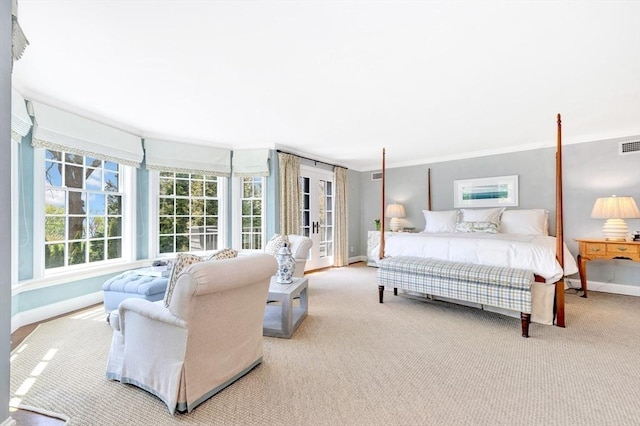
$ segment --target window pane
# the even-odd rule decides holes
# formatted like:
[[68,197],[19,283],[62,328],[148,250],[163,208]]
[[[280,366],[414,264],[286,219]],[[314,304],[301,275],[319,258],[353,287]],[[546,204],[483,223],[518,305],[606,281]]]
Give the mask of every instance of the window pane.
[[204,194],[204,183],[202,180],[194,181],[192,179],[191,186],[191,191],[190,195],[193,197],[202,197]]
[[188,215],[189,213],[189,199],[185,199],[183,198],[181,199],[176,199],[176,215]]
[[173,215],[174,213],[174,199],[168,198],[160,198],[160,204],[159,211],[160,215]]
[[102,170],[100,169],[87,168],[86,171],[87,175],[86,184],[86,189],[99,191],[102,187]]
[[107,171],[109,172],[105,172],[105,178],[104,191],[115,192],[119,192],[120,188],[119,183],[119,174],[115,172]]
[[208,197],[217,197],[217,182],[214,182],[208,181],[206,182],[205,183],[205,196]]
[[73,242],[69,244],[69,253],[68,264],[71,265],[82,264],[86,262],[86,255],[85,251],[86,243],[84,242]]
[[86,213],[85,208],[85,201],[86,197],[85,193],[77,191],[68,191],[68,214],[77,215],[83,215]]
[[184,234],[188,232],[189,222],[189,218],[187,217],[176,217],[175,220],[176,225],[175,229],[175,233],[178,234]]
[[83,188],[84,181],[83,176],[84,172],[82,166],[75,166],[67,164],[64,169],[65,169],[65,185],[70,188]]
[[105,215],[105,195],[101,194],[89,194],[89,203],[88,210],[89,214],[94,215]]
[[175,194],[179,196],[188,196],[189,194],[189,181],[187,180],[176,180],[175,187]]
[[122,235],[122,218],[118,217],[109,217],[108,220],[108,232],[107,236],[110,237],[117,237]]
[[174,251],[174,237],[172,236],[161,236],[159,239],[159,247],[160,253],[173,253]]
[[45,192],[45,210],[47,214],[64,214],[66,213],[65,209],[66,203],[65,204],[66,192],[63,190],[58,190],[46,189]]
[[159,182],[160,183],[159,188],[159,194],[162,195],[173,195],[174,193],[174,180],[172,179],[165,179],[161,178]]
[[110,215],[122,215],[122,195],[111,195],[110,193],[107,197],[107,203],[108,207],[107,212]]
[[98,216],[99,217],[90,216],[89,219],[89,238],[104,238],[105,232],[105,222],[104,217]]
[[52,241],[63,241],[65,234],[65,217],[46,216],[45,219],[45,241],[49,242]]
[[173,234],[174,232],[174,219],[175,218],[171,217],[162,216],[160,219],[159,224],[159,228],[160,234]]
[[45,268],[54,268],[64,266],[64,244],[45,244]]
[[204,213],[204,200],[200,199],[191,199],[191,214],[194,215],[203,215]]
[[104,240],[89,241],[89,261],[91,262],[105,260],[104,244]]
[[61,163],[45,161],[45,183],[51,186],[60,187],[62,186],[62,176],[61,172],[62,168],[62,164]]
[[108,259],[114,259],[121,258],[122,256],[122,240],[118,238],[119,239],[110,239],[107,241],[108,247]]
[[67,240],[73,240],[82,239],[86,237],[87,233],[85,228],[86,224],[86,218],[77,216],[68,216],[68,231]]
[[179,252],[185,252],[190,250],[189,243],[189,237],[187,236],[176,236],[176,251]]

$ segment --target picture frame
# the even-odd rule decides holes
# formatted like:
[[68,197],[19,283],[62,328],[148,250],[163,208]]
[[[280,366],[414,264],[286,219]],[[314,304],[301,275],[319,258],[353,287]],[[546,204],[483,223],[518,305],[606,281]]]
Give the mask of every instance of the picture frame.
[[518,175],[505,176],[460,180],[454,180],[454,208],[477,207],[513,207],[519,205],[518,192]]

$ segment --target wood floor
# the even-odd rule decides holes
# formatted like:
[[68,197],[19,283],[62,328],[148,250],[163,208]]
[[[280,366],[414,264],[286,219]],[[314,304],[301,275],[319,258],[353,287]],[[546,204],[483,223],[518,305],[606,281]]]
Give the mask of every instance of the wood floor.
[[[65,425],[65,421],[55,418],[42,414],[26,410],[18,409],[16,410],[10,409],[10,415],[12,419],[16,421],[16,426],[60,426]],[[22,343],[27,336],[36,329],[39,324],[64,316],[87,309],[91,309],[99,305],[96,305],[62,315],[40,322],[21,327],[11,334],[11,352]]]

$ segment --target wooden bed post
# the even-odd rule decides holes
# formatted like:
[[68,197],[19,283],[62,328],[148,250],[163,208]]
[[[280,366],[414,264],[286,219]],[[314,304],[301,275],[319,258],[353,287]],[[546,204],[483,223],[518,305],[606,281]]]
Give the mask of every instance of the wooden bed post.
[[[381,203],[381,213],[380,240],[379,259],[384,259],[385,243],[385,175],[386,171],[385,162],[385,148],[383,148],[382,153],[382,179],[381,184],[382,188]],[[379,303],[383,303],[384,286],[380,285],[378,286],[379,296]],[[397,290],[395,290],[395,294],[397,295]]]
[[432,207],[431,200],[431,172],[430,168],[428,168],[427,179],[427,188],[428,192],[427,197],[427,210],[431,212]]
[[380,242],[379,259],[383,259],[384,257],[385,240],[384,236],[385,232],[385,175],[386,171],[385,164],[385,148],[383,148],[382,153],[382,178],[381,183],[382,187],[381,204],[381,221],[380,238]]
[[[561,120],[561,115],[557,113],[557,140],[556,163],[556,257],[562,269],[564,270],[564,250],[563,227],[563,205],[562,182],[562,143]],[[565,327],[564,273],[560,280],[556,283],[555,291],[556,325],[560,327]]]

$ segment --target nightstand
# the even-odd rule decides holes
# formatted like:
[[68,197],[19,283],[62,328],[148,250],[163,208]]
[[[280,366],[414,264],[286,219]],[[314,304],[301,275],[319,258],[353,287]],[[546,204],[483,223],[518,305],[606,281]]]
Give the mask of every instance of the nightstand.
[[584,293],[582,297],[587,297],[587,282],[586,265],[587,261],[597,259],[609,260],[616,259],[625,259],[640,262],[640,241],[610,241],[602,239],[575,239],[579,244],[578,266],[581,284]]

